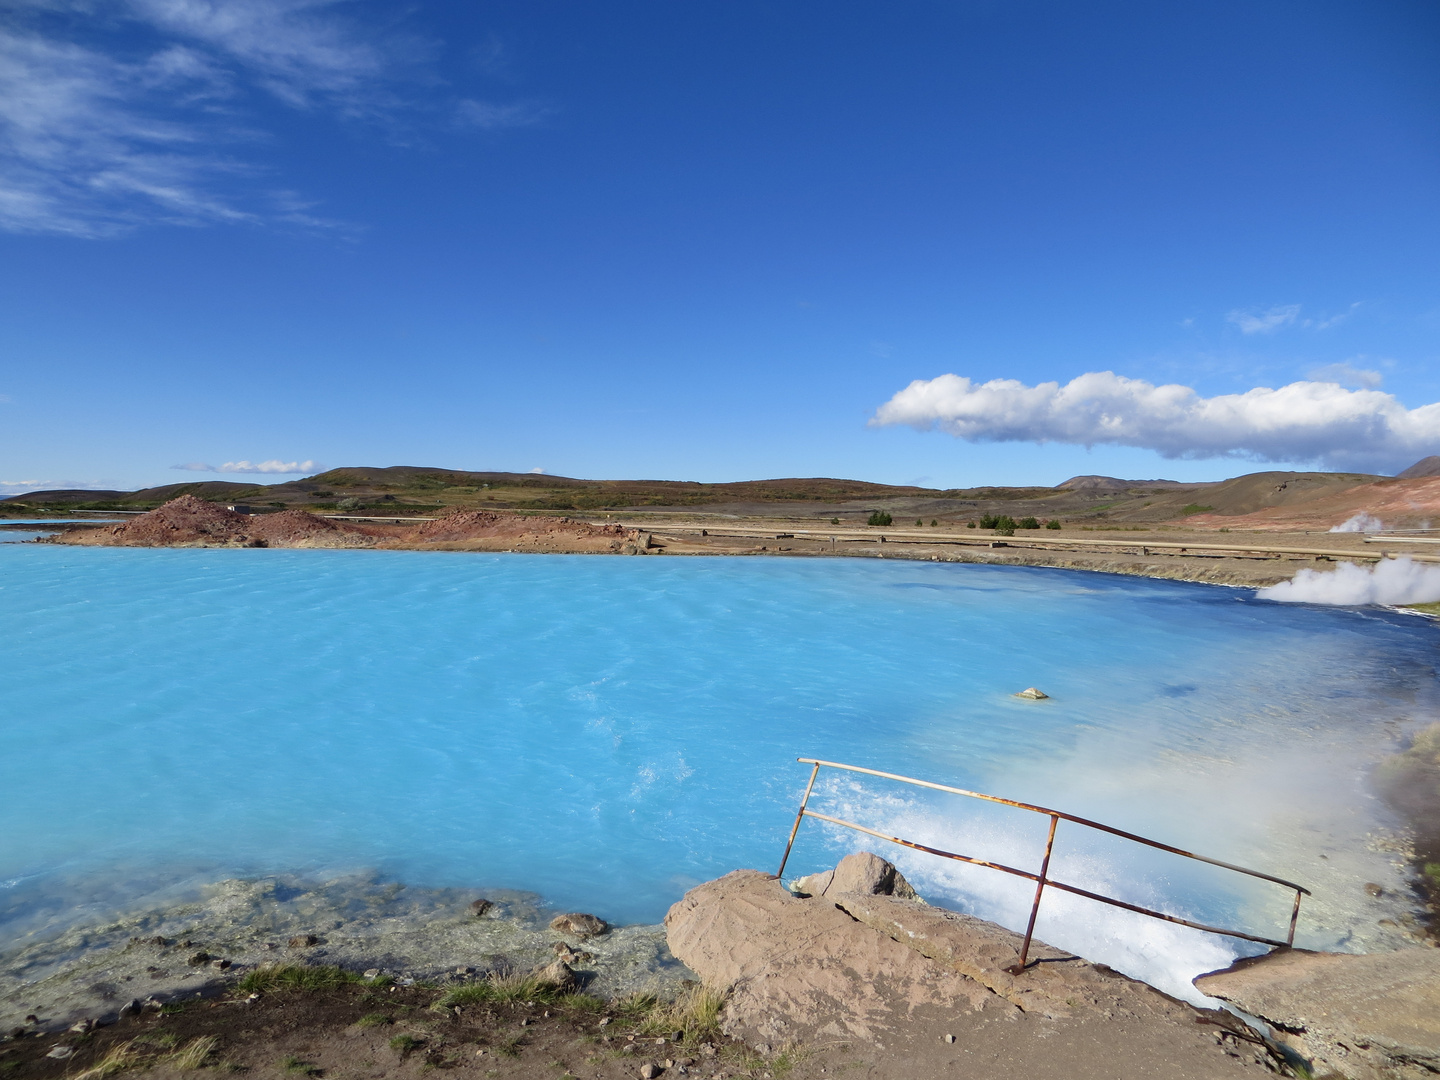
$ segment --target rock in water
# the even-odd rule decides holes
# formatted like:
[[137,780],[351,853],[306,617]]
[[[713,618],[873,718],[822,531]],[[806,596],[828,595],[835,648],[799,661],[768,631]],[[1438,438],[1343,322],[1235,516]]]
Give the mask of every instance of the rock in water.
[[1047,694],[1035,687],[1029,687],[1015,694],[1016,697],[1029,700],[1036,700],[1049,699],[1050,695]]
[[557,916],[550,922],[550,928],[559,932],[584,937],[595,936],[605,933],[609,928],[608,924],[594,915],[583,913],[566,913]]
[[476,917],[483,917],[493,906],[492,902],[487,899],[479,898],[470,903],[469,908]]
[[318,936],[311,934],[299,935],[290,938],[288,944],[290,948],[306,948],[318,944]]

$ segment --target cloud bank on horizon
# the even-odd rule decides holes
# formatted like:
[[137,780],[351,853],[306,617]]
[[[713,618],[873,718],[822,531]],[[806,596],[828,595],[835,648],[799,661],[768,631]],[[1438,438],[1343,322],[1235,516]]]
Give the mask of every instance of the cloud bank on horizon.
[[172,468],[185,471],[238,474],[297,474],[323,471],[323,467],[313,460],[283,462],[277,458],[256,463],[246,460],[227,462],[217,466],[199,462],[193,462],[172,466]]
[[1167,459],[1241,458],[1269,462],[1312,462],[1326,469],[1394,471],[1440,450],[1440,402],[1408,409],[1392,395],[1373,388],[1347,389],[1336,382],[1304,380],[1276,388],[1258,387],[1243,393],[1203,397],[1192,388],[1180,384],[1159,385],[1105,371],[1082,374],[1066,384],[1046,382],[1031,386],[1008,378],[979,383],[953,373],[913,382],[877,409],[870,426],[908,425],[919,430],[937,429],[970,442],[1020,442],[1126,446],[1155,451]]

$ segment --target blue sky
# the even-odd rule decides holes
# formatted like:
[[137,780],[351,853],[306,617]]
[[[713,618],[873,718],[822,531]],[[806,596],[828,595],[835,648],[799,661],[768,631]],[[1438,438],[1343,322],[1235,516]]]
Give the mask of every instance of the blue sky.
[[35,485],[138,486],[201,478],[285,480],[293,473],[242,470],[398,464],[706,481],[824,475],[939,486],[1057,482],[1078,473],[1208,480],[1268,467],[1398,468],[1439,449],[1440,354],[1440,9],[1425,3],[657,3],[380,4],[313,0],[10,0],[0,20],[0,474],[8,492]]

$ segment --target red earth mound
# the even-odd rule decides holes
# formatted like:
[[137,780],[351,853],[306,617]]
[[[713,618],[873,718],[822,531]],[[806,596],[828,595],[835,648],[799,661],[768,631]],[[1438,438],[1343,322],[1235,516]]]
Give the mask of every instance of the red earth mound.
[[271,514],[245,515],[186,494],[126,523],[102,529],[73,531],[56,538],[58,543],[113,546],[369,547],[373,546],[477,550],[640,553],[650,548],[648,535],[617,525],[595,525],[566,518],[529,517],[517,514],[458,510],[440,519],[411,526],[385,526],[341,522],[293,509]]
[[368,546],[374,539],[367,532],[353,526],[336,523],[302,511],[291,510],[269,515],[244,515],[187,494],[124,523],[104,529],[68,532],[56,539],[62,543],[113,546],[267,546],[286,547],[309,546]]

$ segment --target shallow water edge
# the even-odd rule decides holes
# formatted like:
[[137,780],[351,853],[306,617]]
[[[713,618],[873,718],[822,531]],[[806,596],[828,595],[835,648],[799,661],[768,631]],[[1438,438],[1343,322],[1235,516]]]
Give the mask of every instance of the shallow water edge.
[[[262,963],[334,964],[356,972],[374,970],[397,981],[461,985],[493,973],[526,972],[549,963],[564,949],[588,992],[610,999],[641,991],[668,999],[692,973],[669,953],[663,925],[627,925],[584,939],[549,929],[556,913],[533,894],[510,890],[469,891],[408,886],[362,874],[322,881],[283,876],[218,881],[190,888],[189,895],[135,907],[111,918],[85,921],[60,930],[39,928],[0,951],[0,1029],[11,1030],[33,1013],[44,1027],[57,1027],[79,1018],[113,1016],[127,1002],[152,996],[162,1001],[215,995],[222,986]],[[478,916],[470,905],[482,896],[491,906]]]

